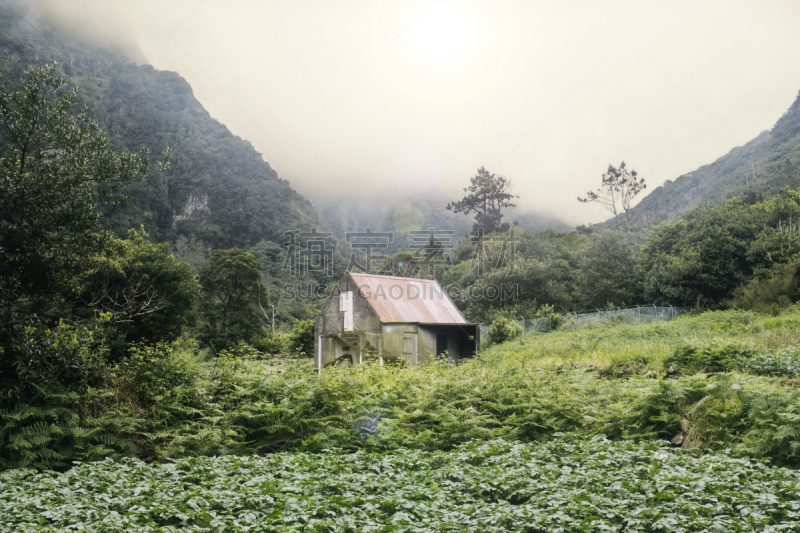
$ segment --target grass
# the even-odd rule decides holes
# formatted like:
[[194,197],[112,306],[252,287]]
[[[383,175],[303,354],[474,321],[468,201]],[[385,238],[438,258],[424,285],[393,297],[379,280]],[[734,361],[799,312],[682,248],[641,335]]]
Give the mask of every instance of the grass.
[[679,344],[688,343],[737,342],[773,350],[789,346],[800,346],[800,310],[796,307],[776,317],[761,316],[751,312],[731,311],[722,311],[680,316],[669,322],[655,322],[641,325],[613,324],[524,336],[488,349],[484,354],[484,358],[520,359],[533,366],[546,367],[560,364],[584,367],[590,365],[605,367],[628,360],[646,364],[651,369],[659,369]]

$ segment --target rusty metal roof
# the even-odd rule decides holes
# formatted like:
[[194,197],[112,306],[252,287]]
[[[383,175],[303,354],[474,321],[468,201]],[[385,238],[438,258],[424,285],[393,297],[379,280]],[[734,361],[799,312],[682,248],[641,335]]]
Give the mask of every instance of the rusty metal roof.
[[468,324],[459,311],[436,280],[418,279],[400,277],[351,273],[350,276],[362,295],[376,312],[381,322],[388,323],[393,322],[431,324]]

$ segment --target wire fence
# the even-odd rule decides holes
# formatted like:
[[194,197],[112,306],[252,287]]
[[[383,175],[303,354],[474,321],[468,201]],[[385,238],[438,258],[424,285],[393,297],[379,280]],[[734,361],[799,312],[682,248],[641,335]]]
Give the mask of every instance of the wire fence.
[[[522,335],[534,333],[547,333],[553,330],[556,325],[559,330],[571,330],[614,323],[637,324],[643,324],[655,321],[667,321],[685,312],[685,307],[636,306],[638,307],[610,310],[597,310],[593,312],[579,313],[569,313],[559,317],[556,324],[550,316],[540,318],[520,319],[516,321],[520,326]],[[481,342],[486,339],[491,325],[481,325],[480,330]]]

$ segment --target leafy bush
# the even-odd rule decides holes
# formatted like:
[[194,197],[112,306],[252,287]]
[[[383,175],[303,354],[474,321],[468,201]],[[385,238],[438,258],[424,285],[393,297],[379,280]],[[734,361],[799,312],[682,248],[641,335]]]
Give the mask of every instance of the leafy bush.
[[695,380],[685,380],[679,381],[659,380],[649,392],[632,399],[621,420],[620,429],[621,435],[628,438],[669,439],[682,430],[682,413],[687,406],[701,399],[705,394],[706,382]]
[[102,323],[108,320],[107,314],[102,319],[71,325],[61,321],[55,328],[48,328],[40,324],[25,327],[16,342],[15,351],[16,381],[6,393],[7,398],[23,402],[32,402],[49,393],[61,393],[68,390],[79,391],[96,382],[103,373],[105,368],[107,351],[100,328]]
[[254,336],[250,341],[250,344],[256,349],[266,354],[273,355],[283,353],[288,350],[289,340],[289,336],[280,332],[276,332],[275,335],[267,334]]
[[167,250],[167,244],[157,244],[150,241],[147,233],[131,230],[128,234],[128,240],[113,239],[107,251],[84,260],[84,272],[79,276],[82,287],[81,306],[75,311],[80,315],[91,316],[99,310],[107,312],[111,315],[109,323],[111,331],[107,342],[116,360],[123,356],[129,342],[172,342],[178,339],[186,327],[193,323],[198,287],[194,274],[187,264],[177,261]]
[[0,474],[0,531],[32,531],[42,527],[115,532],[199,530],[236,531],[522,531],[794,531],[800,516],[800,479],[795,471],[717,454],[697,458],[690,454],[673,454],[657,443],[610,442],[602,438],[580,439],[561,437],[544,443],[470,442],[444,454],[402,449],[390,455],[367,453],[274,454],[261,457],[228,457],[193,459],[148,466],[136,460],[110,461],[80,465],[64,474],[17,470]]
[[796,391],[787,392],[782,391],[763,394],[753,395],[746,416],[747,425],[752,428],[742,437],[742,442],[736,445],[735,449],[740,455],[761,458],[769,458],[778,464],[797,465],[800,461],[800,394]]
[[502,343],[520,336],[523,332],[523,328],[518,321],[501,316],[498,316],[488,330],[487,339],[487,345],[493,345]]
[[736,369],[742,361],[749,359],[757,353],[755,348],[735,343],[724,343],[714,342],[707,345],[685,344],[677,347],[671,356],[664,361],[665,366],[677,365],[686,371],[726,372]]
[[798,298],[798,269],[796,264],[788,264],[786,265],[777,265],[772,276],[764,280],[755,279],[746,285],[742,285],[734,291],[730,304],[734,308],[743,309],[774,316],[784,309],[792,305]]
[[263,305],[268,304],[268,294],[261,282],[261,275],[262,266],[252,253],[233,248],[228,250],[216,250],[207,264],[198,271],[198,281],[202,290],[200,304],[203,320],[199,328],[199,338],[204,345],[218,351],[235,346],[238,342],[250,339],[262,331],[263,314]]
[[289,337],[289,347],[291,351],[297,353],[310,354],[314,354],[314,320],[300,320],[296,321]]
[[104,431],[101,427],[88,428],[81,425],[79,396],[75,393],[51,394],[41,397],[35,406],[20,403],[12,409],[0,409],[0,470],[12,468],[27,468],[63,470],[71,466],[72,461],[87,461],[135,454],[135,447],[126,438]]
[[650,365],[650,360],[643,354],[637,354],[632,356],[616,356],[612,357],[611,364],[606,368],[601,370],[602,375],[608,377],[622,378],[629,375],[638,374],[643,374]]
[[755,375],[781,377],[793,379],[800,375],[800,349],[792,347],[780,350],[757,349],[752,346],[743,345],[736,343],[724,343],[714,342],[707,345],[684,344],[676,348],[672,355],[663,361],[665,366],[677,365],[684,371],[728,372],[735,370]]
[[122,378],[123,385],[135,401],[145,404],[152,404],[162,399],[176,389],[192,387],[198,376],[182,359],[175,357],[173,349],[170,345],[158,343],[153,345],[147,344],[134,344],[129,347],[128,356],[120,363],[114,367],[113,372]]

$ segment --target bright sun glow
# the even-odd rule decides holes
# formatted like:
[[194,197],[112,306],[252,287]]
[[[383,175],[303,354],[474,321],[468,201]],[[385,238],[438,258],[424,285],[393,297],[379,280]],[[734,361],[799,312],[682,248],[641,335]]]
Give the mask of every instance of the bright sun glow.
[[408,30],[409,42],[426,60],[439,65],[446,65],[461,64],[468,62],[468,58],[474,47],[475,28],[473,22],[463,8],[456,3],[436,2],[427,9],[412,25]]

